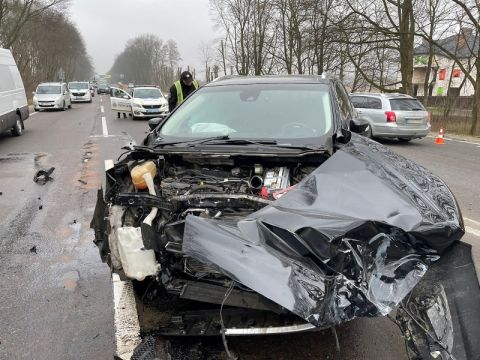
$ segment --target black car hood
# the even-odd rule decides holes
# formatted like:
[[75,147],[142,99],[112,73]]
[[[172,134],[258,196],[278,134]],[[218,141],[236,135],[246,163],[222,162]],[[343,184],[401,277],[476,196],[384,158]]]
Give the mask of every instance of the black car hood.
[[183,241],[184,253],[215,268],[231,278],[268,298],[318,327],[325,327],[344,322],[359,316],[387,315],[406,296],[419,281],[433,262],[454,242],[459,240],[464,233],[463,220],[455,198],[443,181],[426,169],[407,159],[392,152],[381,144],[353,134],[352,139],[311,174],[282,197],[266,207],[235,223],[192,216],[187,216]]

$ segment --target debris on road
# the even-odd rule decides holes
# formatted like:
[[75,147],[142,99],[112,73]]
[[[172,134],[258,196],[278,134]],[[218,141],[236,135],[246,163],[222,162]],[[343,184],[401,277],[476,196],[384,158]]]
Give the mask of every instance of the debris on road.
[[54,167],[49,168],[51,169],[45,170],[38,170],[33,179],[34,182],[40,184],[40,185],[44,185],[47,182],[53,180],[53,179],[51,176],[51,175],[55,169]]
[[78,182],[83,183],[81,184],[86,185],[87,183],[87,182],[81,179],[79,179]]
[[37,249],[35,244],[34,246],[30,248],[30,252],[33,253],[37,254]]
[[40,205],[39,208],[39,210],[42,210],[43,209],[43,205]]

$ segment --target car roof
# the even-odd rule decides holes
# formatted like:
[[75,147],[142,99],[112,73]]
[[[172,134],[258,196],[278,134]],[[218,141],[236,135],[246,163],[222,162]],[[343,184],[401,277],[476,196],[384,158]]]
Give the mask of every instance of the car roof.
[[209,83],[204,86],[209,87],[214,86],[233,85],[262,84],[290,84],[294,83],[313,84],[323,84],[327,85],[331,83],[333,79],[328,78],[320,75],[268,75],[264,76],[226,76],[218,78]]
[[350,96],[371,96],[380,97],[388,99],[398,98],[415,99],[415,98],[409,95],[401,93],[376,93],[359,92],[355,93],[351,93]]
[[38,84],[38,86],[43,85],[62,85],[66,83],[60,82],[45,82],[43,83]]
[[134,90],[141,89],[156,89],[160,90],[159,88],[153,85],[150,86],[146,85],[148,86],[136,86],[135,85]]

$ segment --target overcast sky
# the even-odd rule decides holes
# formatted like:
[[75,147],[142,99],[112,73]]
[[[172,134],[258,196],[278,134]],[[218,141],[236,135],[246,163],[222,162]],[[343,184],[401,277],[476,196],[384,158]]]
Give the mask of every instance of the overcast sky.
[[106,73],[112,66],[115,56],[122,52],[127,40],[140,34],[149,33],[156,34],[163,40],[174,39],[177,43],[182,59],[182,66],[190,65],[197,67],[197,72],[201,67],[201,57],[199,49],[201,42],[209,43],[220,36],[215,28],[209,8],[209,0],[71,0],[71,18],[77,25],[84,38],[89,53],[93,59],[96,72],[100,74]]

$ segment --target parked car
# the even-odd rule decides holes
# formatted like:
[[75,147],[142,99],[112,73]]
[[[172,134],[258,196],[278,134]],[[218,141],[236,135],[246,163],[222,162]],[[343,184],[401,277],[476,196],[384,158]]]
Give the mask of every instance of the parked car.
[[28,104],[22,79],[10,50],[4,49],[0,49],[0,133],[10,130],[13,135],[18,136],[22,135],[24,128],[24,122],[29,116]]
[[97,87],[97,94],[110,94],[110,88],[108,84],[98,84]]
[[381,138],[398,138],[399,141],[407,142],[413,139],[425,137],[429,132],[431,127],[430,122],[431,115],[417,99],[407,95],[396,93],[389,94],[373,93],[355,93],[350,95],[352,103],[362,117],[366,119],[371,125],[369,136]]
[[70,82],[69,81],[68,86],[71,96],[71,101],[74,102],[86,102],[91,103],[92,101],[92,96],[90,90],[90,86],[89,82],[78,82],[74,81],[76,82]]
[[[437,345],[438,355],[445,352],[430,337],[443,344],[446,352],[451,351],[450,335],[452,331],[445,291],[431,289],[435,282],[430,280],[415,288],[427,271],[437,280],[447,276],[464,276],[453,265],[444,272],[443,254],[450,261],[449,255],[464,233],[463,220],[455,198],[443,181],[423,167],[393,152],[384,146],[352,131],[362,132],[370,126],[358,117],[343,86],[338,80],[304,76],[280,76],[276,77],[227,77],[205,85],[192,94],[168,116],[149,120],[151,131],[140,146],[133,146],[107,171],[105,193],[100,188],[91,225],[102,258],[121,279],[134,279],[139,301],[152,302],[164,310],[154,329],[155,335],[263,335],[329,328],[359,317],[385,316],[399,305],[415,318],[406,317],[402,323],[410,347],[429,351],[431,344]],[[449,278],[448,287],[456,282]]]
[[51,82],[49,83],[42,83],[37,86],[36,90],[33,94],[33,106],[36,111],[55,109],[66,110],[67,108],[71,108],[71,96],[70,92],[66,83],[56,82]]

